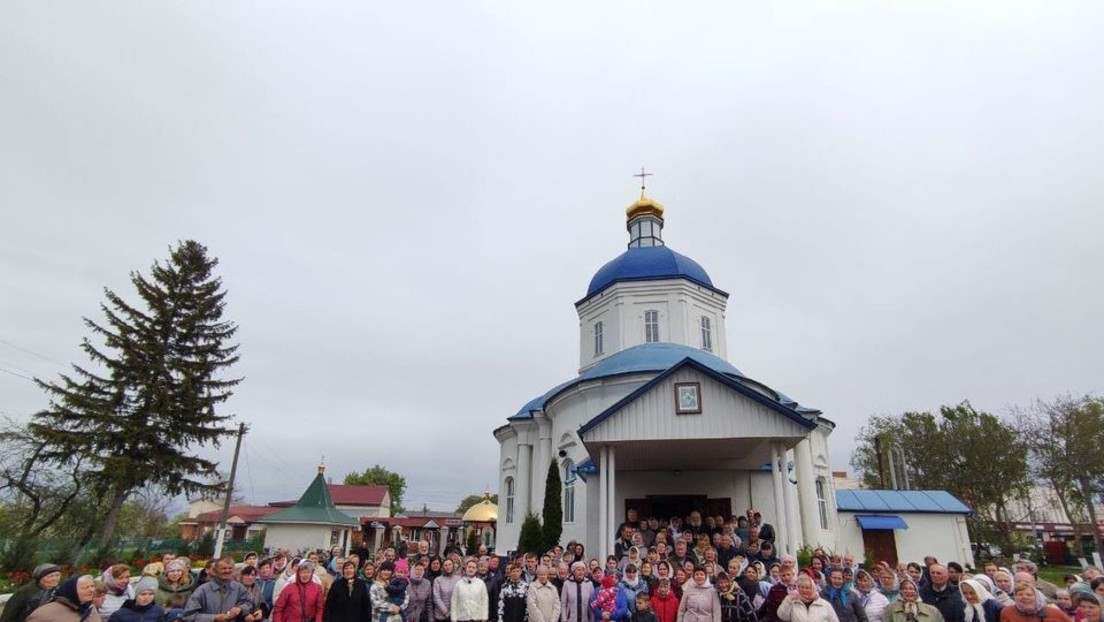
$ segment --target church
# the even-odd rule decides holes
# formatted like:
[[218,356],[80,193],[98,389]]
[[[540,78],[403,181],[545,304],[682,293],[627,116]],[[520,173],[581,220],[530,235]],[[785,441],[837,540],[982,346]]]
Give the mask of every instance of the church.
[[595,272],[584,297],[574,304],[579,317],[580,374],[531,400],[493,432],[500,445],[498,550],[514,550],[526,513],[540,514],[549,463],[557,460],[563,481],[564,541],[581,541],[592,555],[612,553],[615,530],[631,507],[644,516],[686,516],[693,509],[712,516],[738,514],[754,507],[775,527],[779,552],[792,552],[805,543],[833,547],[838,528],[827,440],[835,425],[818,410],[802,405],[764,382],[748,377],[728,361],[725,319],[728,296],[698,263],[664,245],[664,207],[641,192],[641,198],[627,208],[628,249]]

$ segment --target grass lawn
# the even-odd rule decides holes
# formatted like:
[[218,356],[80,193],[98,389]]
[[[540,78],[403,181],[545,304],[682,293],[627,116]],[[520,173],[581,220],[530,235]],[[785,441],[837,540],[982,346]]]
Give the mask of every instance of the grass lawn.
[[1039,577],[1056,585],[1060,588],[1064,588],[1063,576],[1070,574],[1080,574],[1081,568],[1077,566],[1044,566],[1039,568],[1038,573]]

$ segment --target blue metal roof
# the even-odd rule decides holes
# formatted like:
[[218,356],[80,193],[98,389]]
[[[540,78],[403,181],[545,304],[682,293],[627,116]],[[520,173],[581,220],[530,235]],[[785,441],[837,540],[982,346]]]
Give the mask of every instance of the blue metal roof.
[[716,372],[739,377],[744,377],[742,373],[728,362],[714,355],[699,349],[679,344],[669,343],[651,343],[637,345],[612,355],[587,368],[577,377],[559,385],[544,394],[529,401],[511,418],[528,418],[531,412],[543,409],[545,403],[564,390],[575,384],[589,380],[632,373],[665,371],[685,359],[689,358]]
[[946,491],[936,491],[860,490],[836,490],[837,509],[841,511],[859,512],[945,513],[970,514],[971,509]]
[[896,529],[907,530],[908,526],[907,522],[899,516],[891,515],[856,515],[855,518],[862,529],[883,529],[894,530]]
[[600,268],[593,277],[583,300],[587,299],[617,282],[641,280],[655,280],[673,278],[684,278],[715,290],[710,278],[704,269],[695,261],[664,246],[653,247],[632,247]]

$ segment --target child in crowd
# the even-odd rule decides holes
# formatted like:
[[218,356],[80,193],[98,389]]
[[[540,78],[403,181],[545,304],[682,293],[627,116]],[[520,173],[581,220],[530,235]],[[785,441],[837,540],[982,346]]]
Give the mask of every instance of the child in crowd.
[[631,617],[631,622],[658,622],[657,616],[651,609],[651,600],[647,593],[641,592],[636,595],[635,602],[635,610]]

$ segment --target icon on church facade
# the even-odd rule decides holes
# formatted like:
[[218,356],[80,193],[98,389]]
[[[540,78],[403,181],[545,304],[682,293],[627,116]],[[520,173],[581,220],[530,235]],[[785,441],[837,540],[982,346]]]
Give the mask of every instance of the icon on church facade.
[[689,414],[700,414],[702,411],[701,406],[700,387],[700,383],[696,382],[674,383],[676,414],[680,415]]

